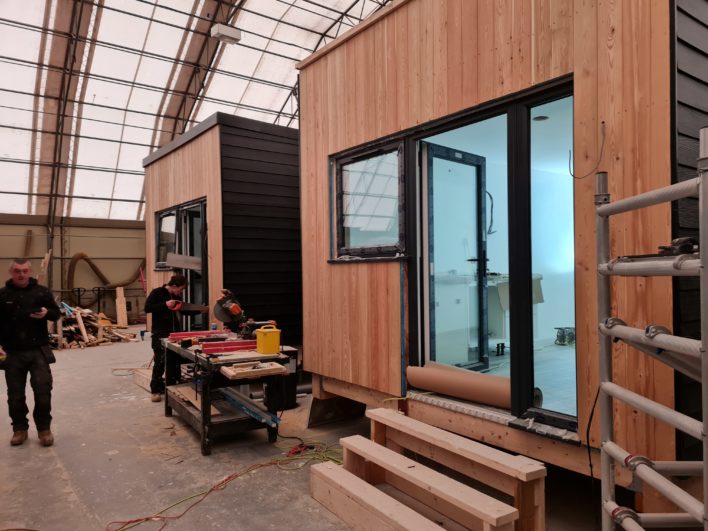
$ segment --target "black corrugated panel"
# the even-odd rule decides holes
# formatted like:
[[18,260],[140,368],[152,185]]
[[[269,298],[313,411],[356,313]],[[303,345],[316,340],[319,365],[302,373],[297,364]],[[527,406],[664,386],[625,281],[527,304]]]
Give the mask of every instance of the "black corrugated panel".
[[282,339],[286,344],[299,345],[302,340],[302,295],[298,131],[270,124],[254,124],[247,120],[243,128],[237,116],[227,123],[220,122],[222,180],[224,279],[225,287],[234,292],[249,317],[259,320],[275,320],[282,331]]
[[[699,129],[708,126],[708,2],[704,0],[674,0],[673,74],[674,78],[674,112],[672,117],[673,131],[673,183],[696,177]],[[697,279],[676,278],[673,283],[674,291],[674,334],[700,339],[700,300]],[[701,420],[701,385],[675,371],[675,401],[677,410]],[[687,199],[675,203],[672,212],[672,237],[698,236],[698,200]],[[677,430],[677,460],[701,459],[702,450],[701,443]]]

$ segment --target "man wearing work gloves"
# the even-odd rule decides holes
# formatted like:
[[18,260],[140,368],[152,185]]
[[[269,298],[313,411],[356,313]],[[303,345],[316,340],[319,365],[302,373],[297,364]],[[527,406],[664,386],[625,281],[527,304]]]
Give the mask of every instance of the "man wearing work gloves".
[[36,279],[31,277],[32,270],[30,262],[25,259],[14,259],[9,267],[10,278],[0,290],[0,358],[5,357],[0,366],[4,370],[7,387],[9,414],[12,420],[13,434],[10,445],[17,446],[23,444],[28,437],[29,424],[27,417],[28,412],[25,391],[28,372],[35,402],[33,417],[41,444],[50,447],[55,440],[51,430],[51,404],[52,376],[49,364],[55,361],[54,354],[50,348],[47,321],[56,321],[61,314],[50,290],[38,284]]

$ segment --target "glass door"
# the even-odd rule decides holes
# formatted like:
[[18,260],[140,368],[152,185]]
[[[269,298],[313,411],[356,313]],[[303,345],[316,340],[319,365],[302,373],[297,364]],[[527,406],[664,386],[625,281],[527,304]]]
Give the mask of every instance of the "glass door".
[[[185,270],[188,282],[188,287],[184,296],[186,302],[203,305],[208,304],[207,285],[208,257],[205,248],[206,240],[205,236],[206,206],[205,202],[201,202],[180,210],[182,226],[181,254],[202,258],[202,271]],[[208,328],[208,314],[197,314],[186,316],[185,330],[204,330]]]
[[428,309],[427,315],[428,357],[432,361],[474,370],[485,370],[489,367],[487,311],[487,275],[485,158],[452,148],[422,141],[425,197],[423,206],[427,211],[427,223],[424,228],[426,282]]

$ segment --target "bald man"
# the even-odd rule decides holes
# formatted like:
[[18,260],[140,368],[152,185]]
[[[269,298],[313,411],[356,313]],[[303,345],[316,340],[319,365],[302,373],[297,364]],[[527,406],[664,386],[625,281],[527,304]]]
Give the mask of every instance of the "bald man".
[[50,290],[40,285],[32,276],[31,263],[25,259],[14,259],[9,266],[10,278],[0,290],[0,347],[7,355],[0,367],[4,369],[7,386],[9,415],[12,421],[13,434],[10,445],[17,446],[22,444],[28,439],[29,423],[27,417],[29,411],[26,402],[25,390],[28,373],[34,394],[35,404],[33,415],[40,442],[43,446],[50,446],[55,442],[51,429],[51,402],[52,376],[49,364],[56,360],[49,346],[48,320],[56,321],[61,314]]

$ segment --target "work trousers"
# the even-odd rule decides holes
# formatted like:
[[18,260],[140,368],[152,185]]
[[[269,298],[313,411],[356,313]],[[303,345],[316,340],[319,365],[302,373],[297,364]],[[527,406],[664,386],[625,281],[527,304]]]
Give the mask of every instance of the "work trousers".
[[153,358],[153,367],[151,381],[150,383],[151,393],[156,394],[164,393],[165,384],[164,383],[165,359],[165,353],[161,341],[162,338],[153,334],[151,340],[151,344],[154,355]]
[[30,374],[30,383],[34,393],[34,403],[33,418],[38,431],[49,430],[52,421],[51,410],[51,395],[53,380],[50,367],[41,349],[38,347],[33,349],[8,351],[8,355],[4,365],[5,378],[7,387],[9,415],[11,416],[13,431],[27,431],[29,427],[27,415],[29,411],[27,406],[25,394],[27,375]]

